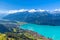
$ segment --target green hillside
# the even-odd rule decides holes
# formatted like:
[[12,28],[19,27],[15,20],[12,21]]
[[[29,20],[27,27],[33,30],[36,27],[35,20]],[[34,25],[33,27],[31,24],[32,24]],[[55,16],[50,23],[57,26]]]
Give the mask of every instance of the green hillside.
[[21,26],[21,25],[26,23],[22,22],[17,22],[5,21],[1,21],[0,24],[0,40],[52,40],[48,38],[43,37],[45,36],[40,35],[37,33],[29,30],[25,30],[18,27]]

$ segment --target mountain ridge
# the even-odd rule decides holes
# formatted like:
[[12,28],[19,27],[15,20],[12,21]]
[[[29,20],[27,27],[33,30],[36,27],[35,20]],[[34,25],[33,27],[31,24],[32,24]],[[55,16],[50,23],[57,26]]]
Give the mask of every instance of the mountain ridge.
[[51,12],[51,13],[46,11],[42,12],[30,12],[26,11],[24,12],[19,12],[7,15],[8,16],[3,17],[3,19],[14,20],[18,21],[31,23],[44,25],[58,25],[56,26],[60,25],[59,22],[60,24],[60,12],[54,12],[56,13]]

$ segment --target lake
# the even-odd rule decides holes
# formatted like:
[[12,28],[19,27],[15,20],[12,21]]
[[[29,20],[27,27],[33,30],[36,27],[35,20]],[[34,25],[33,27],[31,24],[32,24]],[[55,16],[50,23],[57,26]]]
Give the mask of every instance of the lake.
[[23,24],[25,25],[21,25],[20,28],[30,30],[37,32],[37,33],[42,35],[46,37],[47,39],[48,37],[53,39],[54,40],[60,40],[60,26],[52,26],[46,25],[42,25],[30,24]]

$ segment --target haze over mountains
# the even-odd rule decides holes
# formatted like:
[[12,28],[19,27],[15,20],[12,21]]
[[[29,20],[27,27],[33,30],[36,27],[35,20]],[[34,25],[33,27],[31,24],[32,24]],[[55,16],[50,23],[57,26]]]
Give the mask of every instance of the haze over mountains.
[[14,20],[22,22],[26,22],[31,23],[44,25],[60,25],[60,11],[54,10],[56,11],[51,12],[47,10],[39,10],[33,9],[28,11],[26,10],[21,10],[15,11],[17,10],[13,11],[11,11],[9,12],[13,14],[6,15],[8,16],[3,17],[3,19]]
[[0,19],[1,19],[8,14],[4,14],[0,13]]

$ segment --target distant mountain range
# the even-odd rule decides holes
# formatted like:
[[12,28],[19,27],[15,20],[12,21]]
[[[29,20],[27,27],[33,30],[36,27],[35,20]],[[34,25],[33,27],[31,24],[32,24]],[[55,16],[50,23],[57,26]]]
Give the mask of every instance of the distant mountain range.
[[30,12],[27,11],[23,12],[19,12],[7,15],[8,16],[3,17],[3,19],[14,20],[22,22],[26,22],[31,23],[44,25],[51,25],[55,26],[55,25],[59,26],[60,24],[60,12],[59,11],[51,12],[47,11],[39,12]]

